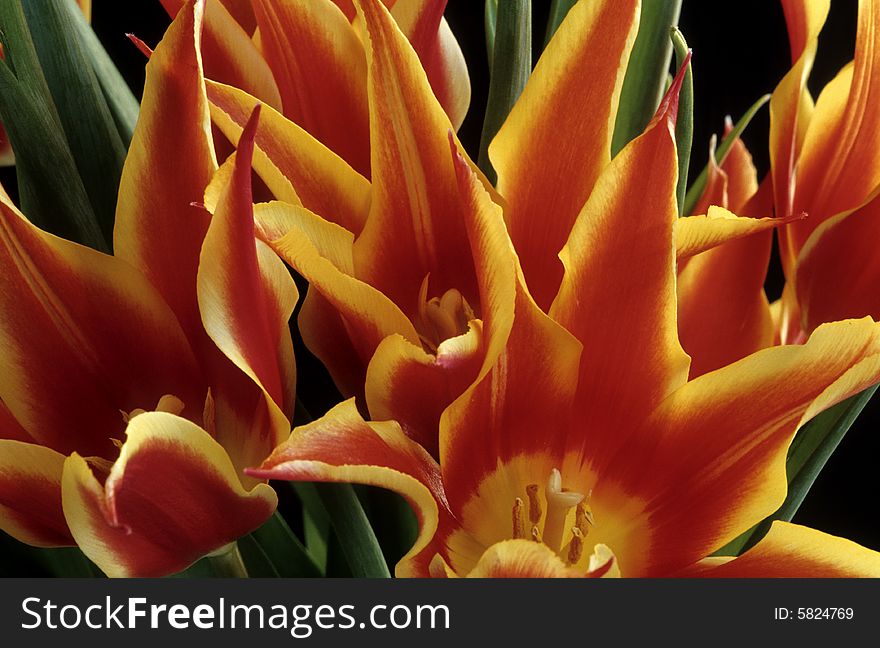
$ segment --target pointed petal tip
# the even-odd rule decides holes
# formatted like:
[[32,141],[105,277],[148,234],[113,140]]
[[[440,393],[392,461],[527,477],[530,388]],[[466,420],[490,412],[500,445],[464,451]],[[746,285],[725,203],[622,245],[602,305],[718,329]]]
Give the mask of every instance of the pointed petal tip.
[[133,33],[126,33],[125,35],[135,46],[142,53],[149,59],[153,53],[153,49],[150,47],[142,40]]
[[673,81],[666,93],[658,108],[655,119],[665,116],[673,123],[676,121],[678,110],[680,92],[682,88],[686,74],[691,62],[693,51],[689,48],[686,56],[675,76]]

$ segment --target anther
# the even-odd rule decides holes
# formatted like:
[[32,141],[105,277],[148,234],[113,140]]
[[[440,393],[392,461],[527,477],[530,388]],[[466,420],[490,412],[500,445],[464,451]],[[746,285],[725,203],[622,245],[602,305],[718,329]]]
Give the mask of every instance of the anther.
[[578,527],[571,528],[572,538],[569,544],[568,549],[567,561],[569,565],[573,565],[579,561],[583,553],[584,545],[584,536]]
[[533,526],[531,530],[531,540],[540,543],[542,542],[542,538],[537,526]]
[[529,520],[532,524],[536,524],[539,522],[542,513],[540,501],[538,495],[538,484],[530,484],[526,487],[526,491],[529,501]]
[[576,526],[582,535],[586,536],[589,532],[589,528],[594,525],[594,521],[592,512],[588,504],[585,501],[578,504],[576,512]]
[[512,510],[512,516],[513,538],[516,539],[525,539],[525,534],[523,516],[524,503],[521,498],[517,497]]

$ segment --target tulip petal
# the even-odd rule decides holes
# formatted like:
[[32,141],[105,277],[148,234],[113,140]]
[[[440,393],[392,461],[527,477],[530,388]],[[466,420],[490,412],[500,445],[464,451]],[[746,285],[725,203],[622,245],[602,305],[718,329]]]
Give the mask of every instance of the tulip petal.
[[797,265],[794,284],[801,313],[800,324],[804,331],[810,332],[821,323],[866,315],[880,319],[880,296],[877,291],[880,274],[880,258],[876,253],[876,243],[880,225],[880,199],[875,198],[864,207],[852,213],[835,216],[821,224],[810,237],[803,248]]
[[[264,392],[272,426],[260,439],[242,439],[234,447],[224,442],[227,449],[238,446],[247,454],[236,465],[248,465],[260,460],[288,434],[290,425],[284,413],[293,414],[295,367],[288,324],[298,297],[294,281],[281,261],[263,242],[256,241],[251,188],[251,159],[259,112],[257,108],[242,135],[232,166],[232,176],[220,197],[204,241],[198,275],[198,299],[205,330],[221,351]],[[233,458],[239,459],[239,453],[233,451]]]
[[682,575],[717,578],[880,578],[880,553],[865,548],[851,541],[802,526],[785,522],[776,521],[763,539],[742,556],[715,564],[699,565]]
[[385,8],[378,0],[362,0],[360,10],[366,25],[373,179],[373,199],[367,223],[355,244],[355,264],[357,275],[384,293],[415,321],[420,303],[420,289],[426,276],[430,274],[430,289],[438,296],[454,288],[479,312],[478,292],[453,161],[449,153],[448,135],[452,126],[432,92],[417,57]]
[[438,347],[436,355],[430,354],[398,335],[390,336],[381,342],[369,364],[366,376],[366,401],[372,420],[396,420],[408,436],[427,450],[432,456],[437,457],[439,452],[439,425],[442,411],[467,389],[477,376],[483,362],[482,324],[477,319],[466,334],[445,341]]
[[753,236],[761,232],[768,232],[775,227],[791,222],[795,218],[758,218],[740,217],[721,207],[710,206],[707,214],[682,217],[675,222],[676,257],[680,261],[701,254],[726,242]]
[[490,159],[498,175],[498,190],[507,202],[505,214],[515,247],[519,253],[530,291],[540,305],[546,310],[558,289],[563,270],[556,256],[562,248],[581,209],[610,158],[611,141],[620,93],[629,56],[638,27],[639,3],[634,0],[597,0],[575,4],[544,52],[521,96],[489,148]]
[[255,0],[254,7],[260,31],[263,52],[279,86],[286,117],[296,123],[344,159],[361,174],[370,176],[369,142],[369,119],[367,110],[366,71],[363,47],[350,23],[339,9],[329,0],[313,0],[306,2],[295,0],[272,1]]
[[2,401],[0,401],[0,440],[5,439],[21,441],[32,443],[33,439],[30,435],[15,418]]
[[550,315],[584,344],[578,390],[578,409],[584,413],[579,424],[592,431],[588,456],[599,464],[625,442],[628,432],[667,395],[687,381],[689,358],[680,346],[677,331],[673,233],[678,211],[675,194],[677,170],[674,135],[676,89],[674,85],[646,132],[626,146],[601,175],[560,256],[566,271],[562,285],[550,311]]
[[367,484],[396,491],[405,498],[413,508],[419,523],[419,535],[414,545],[398,564],[396,570],[397,576],[425,575],[428,563],[436,552],[430,549],[445,507],[445,500],[437,464],[422,447],[406,437],[395,422],[364,422],[352,399],[337,406],[317,421],[294,429],[289,439],[278,447],[260,468],[248,470],[249,474],[258,478],[297,481],[325,481]]
[[556,554],[545,545],[527,540],[508,540],[494,544],[485,551],[474,568],[466,574],[466,578],[577,578],[585,575],[565,564]]
[[114,248],[116,255],[134,265],[153,283],[174,311],[197,353],[207,343],[197,308],[196,277],[200,250],[209,221],[209,214],[191,203],[200,203],[217,165],[212,142],[211,127],[199,53],[204,2],[191,2],[180,10],[147,64],[147,78],[140,115],[122,174],[114,235]]
[[[667,398],[611,464],[598,470],[599,478],[593,493],[597,540],[613,547],[628,575],[663,575],[703,558],[777,509],[785,498],[787,486],[785,464],[788,446],[798,427],[818,413],[880,380],[880,326],[867,318],[825,325],[817,329],[805,345],[776,347],[760,351],[736,363],[693,380]],[[608,523],[609,535],[603,535],[601,519],[617,519],[617,524]],[[625,522],[620,520],[621,510],[627,510]]]
[[[206,0],[204,10],[204,33],[200,48],[201,56],[204,60],[205,74],[211,79],[240,88],[276,109],[280,109],[282,105],[281,97],[271,69],[251,39],[252,29],[247,30],[254,18],[252,11],[249,18],[243,11],[245,4],[250,4],[249,0]],[[160,0],[167,11],[174,18],[185,4],[185,0]],[[246,22],[238,21],[243,16]]]
[[[370,183],[344,161],[299,127],[271,108],[264,107],[256,134],[255,169],[278,199],[293,204],[301,204],[331,222],[339,224],[355,234],[359,234],[366,219],[370,202]],[[213,120],[229,140],[237,145],[245,124],[259,100],[237,89],[208,81],[206,86]]]
[[149,412],[133,417],[127,430],[127,439],[103,484],[84,458],[75,453],[66,460],[62,480],[63,508],[73,536],[85,554],[110,577],[161,576],[180,571],[198,559],[225,546],[260,526],[275,510],[277,498],[272,488],[262,483],[245,491],[227,454],[204,430],[184,419],[163,412]]
[[[796,243],[805,241],[807,235],[825,219],[835,214],[858,208],[877,193],[880,186],[880,160],[876,154],[880,141],[880,116],[873,108],[880,96],[880,44],[876,35],[880,26],[880,2],[865,0],[859,4],[854,64],[849,71],[851,77],[848,83],[842,78],[848,75],[843,73],[829,85],[829,91],[820,96],[804,140],[801,154],[798,160],[794,209],[808,212],[813,217],[797,226]],[[841,91],[848,86],[848,92],[844,101]]]
[[812,104],[806,85],[816,54],[819,33],[824,25],[830,6],[830,0],[783,0],[782,4],[788,28],[793,66],[774,90],[770,103],[771,128],[770,133],[770,154],[776,216],[785,217],[794,212],[792,203],[794,190],[793,179],[795,164],[805,129],[809,120]]
[[435,95],[449,117],[457,132],[469,109],[471,90],[467,66],[460,47],[443,15],[447,0],[398,0],[391,5],[391,13],[418,55]]
[[763,289],[772,243],[772,234],[768,231],[729,242],[691,258],[678,273],[678,329],[682,346],[692,359],[689,375],[691,379],[732,363],[758,350],[772,345],[774,340],[774,327],[767,298]]
[[[309,282],[309,289],[299,321],[306,345],[327,367],[340,390],[347,395],[362,395],[367,366],[380,342],[390,335],[399,334],[417,346],[421,340],[412,323],[390,299],[370,285],[352,276],[351,233],[322,219],[300,207],[279,205],[275,207],[290,228],[287,234],[271,243],[273,250]],[[354,356],[342,352],[345,348],[354,348]],[[309,297],[314,293],[320,294],[318,298]],[[353,387],[356,391],[345,391]]]
[[67,546],[75,544],[68,529],[61,506],[61,476],[65,458],[61,454],[42,446],[11,440],[0,439],[0,529],[20,541],[31,545],[45,547]]
[[0,400],[35,441],[65,454],[75,450],[88,455],[115,456],[116,450],[111,438],[121,436],[125,426],[121,412],[151,407],[165,394],[173,395],[185,402],[187,415],[197,421],[208,389],[197,368],[193,354],[173,313],[150,284],[125,262],[53,236],[34,227],[14,208],[0,201],[0,273],[4,277],[0,297],[0,343],[4,365],[0,375]]

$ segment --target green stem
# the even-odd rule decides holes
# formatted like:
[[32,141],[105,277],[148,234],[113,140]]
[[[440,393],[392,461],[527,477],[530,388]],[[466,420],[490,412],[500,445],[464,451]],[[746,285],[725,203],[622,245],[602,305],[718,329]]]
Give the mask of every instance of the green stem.
[[612,142],[612,155],[616,155],[627,143],[642,133],[656,112],[663,94],[672,53],[672,44],[669,37],[670,28],[677,24],[683,0],[643,0],[638,33],[630,56],[622,89]]
[[489,145],[501,127],[523,90],[531,73],[531,39],[532,35],[531,0],[499,0],[498,4],[493,60],[488,100],[481,139],[478,165],[493,183],[496,175],[488,156]]
[[213,554],[206,557],[207,562],[208,562],[215,577],[222,578],[248,578],[248,573],[241,555],[237,542],[235,542]]
[[572,7],[576,4],[577,0],[552,0],[545,38],[545,48],[557,30]]
[[390,578],[390,572],[377,539],[362,506],[350,484],[334,483],[317,483],[315,486],[329,518],[353,576],[361,578]]
[[[682,215],[686,197],[688,174],[693,138],[694,85],[693,80],[692,63],[688,61],[683,84],[679,96],[679,104],[676,125],[676,143],[679,167],[677,190],[677,204],[679,208],[679,215]],[[672,28],[671,38],[675,52],[677,65],[679,69],[686,61],[690,51],[683,35],[677,28]]]

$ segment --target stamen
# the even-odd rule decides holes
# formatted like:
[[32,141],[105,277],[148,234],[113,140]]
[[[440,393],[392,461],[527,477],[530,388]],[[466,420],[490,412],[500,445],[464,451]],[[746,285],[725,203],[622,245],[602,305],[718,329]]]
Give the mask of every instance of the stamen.
[[529,501],[529,521],[533,524],[537,524],[541,517],[542,513],[540,501],[538,495],[538,484],[530,484],[526,487],[526,491]]
[[574,527],[571,529],[572,537],[568,547],[568,552],[567,561],[569,565],[573,565],[579,561],[583,553],[584,545],[584,536],[578,527]]
[[583,536],[587,535],[590,527],[594,525],[594,519],[591,509],[585,500],[584,502],[579,503],[576,512],[576,526]]
[[516,497],[512,512],[513,539],[525,539],[525,534],[523,516],[524,503],[521,498]]
[[582,502],[586,498],[583,494],[562,489],[562,479],[560,471],[554,468],[551,472],[546,489],[547,513],[543,533],[544,543],[554,551],[558,553],[561,548],[562,539],[566,516],[568,511]]
[[531,530],[531,540],[539,543],[542,542],[542,538],[537,526],[533,526]]

